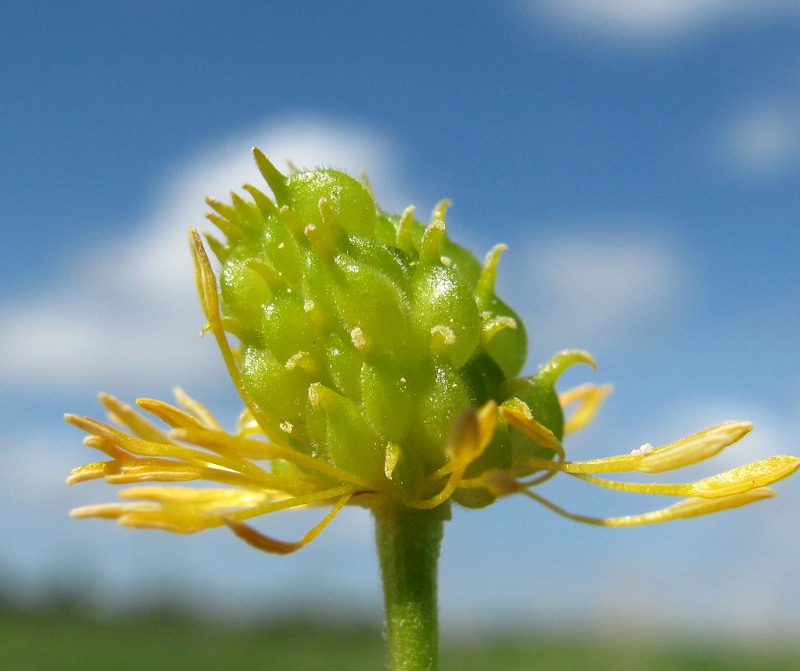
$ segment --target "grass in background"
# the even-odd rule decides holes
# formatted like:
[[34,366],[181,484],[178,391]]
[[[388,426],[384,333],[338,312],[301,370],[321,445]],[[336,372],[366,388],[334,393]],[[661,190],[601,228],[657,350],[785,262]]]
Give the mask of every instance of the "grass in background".
[[[18,607],[0,603],[0,668],[16,671],[151,671],[156,668],[177,671],[235,670],[239,669],[281,671],[378,671],[383,668],[384,646],[380,630],[365,624],[322,622],[301,618],[258,624],[249,621],[238,626],[214,624],[169,608],[102,618],[73,603],[53,604],[35,609]],[[503,636],[447,638],[442,650],[442,671],[494,671],[583,669],[601,671],[624,668],[639,671],[794,671],[800,667],[800,651],[790,652],[739,647],[726,653],[722,647],[701,647],[669,643],[599,641],[578,633],[573,637]]]

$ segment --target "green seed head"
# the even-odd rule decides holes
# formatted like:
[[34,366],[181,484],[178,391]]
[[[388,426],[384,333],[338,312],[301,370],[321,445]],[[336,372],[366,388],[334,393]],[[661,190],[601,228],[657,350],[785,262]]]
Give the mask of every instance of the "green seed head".
[[[558,373],[514,381],[525,360],[527,343],[524,325],[514,311],[495,295],[495,278],[502,245],[493,248],[483,263],[448,238],[445,221],[446,200],[436,207],[428,226],[422,226],[409,207],[400,217],[381,212],[368,187],[342,172],[326,168],[283,175],[256,149],[256,162],[274,194],[274,200],[248,184],[249,200],[232,193],[230,204],[208,201],[216,213],[209,215],[225,239],[207,238],[221,264],[219,293],[226,328],[239,339],[238,368],[246,391],[295,448],[356,475],[376,488],[407,500],[429,496],[430,476],[447,463],[447,437],[459,414],[493,400],[499,404],[513,396],[559,437],[564,418],[553,387]],[[514,451],[541,454],[542,449],[501,421],[489,447],[468,467],[467,478],[493,468],[509,468]],[[467,505],[485,505],[493,497],[485,490],[458,490],[453,497]]]

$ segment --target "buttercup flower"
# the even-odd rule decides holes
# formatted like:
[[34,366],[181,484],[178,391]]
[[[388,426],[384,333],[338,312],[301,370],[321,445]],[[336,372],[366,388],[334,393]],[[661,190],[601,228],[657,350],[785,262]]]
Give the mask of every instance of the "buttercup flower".
[[[568,460],[563,437],[589,423],[611,389],[606,385],[586,385],[558,394],[555,384],[565,369],[581,362],[595,367],[591,355],[577,349],[560,352],[531,376],[518,377],[526,356],[526,330],[518,315],[495,294],[495,278],[503,245],[494,246],[482,263],[448,238],[445,223],[447,200],[437,205],[427,227],[416,220],[411,206],[397,217],[379,210],[368,185],[330,168],[281,174],[260,151],[253,152],[275,200],[248,184],[249,200],[232,193],[230,204],[208,199],[220,237],[190,234],[199,298],[207,321],[204,330],[214,336],[244,407],[235,432],[227,433],[207,409],[179,390],[176,405],[140,398],[137,410],[108,395],[100,396],[113,424],[68,414],[67,420],[87,433],[85,444],[106,454],[107,459],[73,469],[69,484],[104,477],[108,483],[138,485],[119,493],[125,502],[78,507],[73,516],[113,518],[123,525],[189,533],[224,525],[251,544],[268,552],[286,554],[307,545],[348,503],[374,509],[441,510],[445,518],[452,502],[476,509],[510,494],[523,494],[570,519],[608,526],[640,525],[702,515],[754,502],[773,495],[767,486],[793,473],[800,465],[797,457],[776,456],[688,484],[618,482],[606,476],[631,470],[647,475],[677,469],[713,456],[752,430],[748,422],[728,422],[660,447],[645,445],[629,454],[582,461]],[[680,497],[675,505],[639,515],[599,519],[568,512],[540,495],[535,487],[560,472],[612,490]],[[253,529],[245,520],[281,510],[311,505],[330,506],[328,514],[298,542],[282,542]],[[204,246],[208,245],[220,264],[216,276]],[[217,487],[185,487],[174,483],[213,482]],[[165,424],[160,429],[141,410]]]

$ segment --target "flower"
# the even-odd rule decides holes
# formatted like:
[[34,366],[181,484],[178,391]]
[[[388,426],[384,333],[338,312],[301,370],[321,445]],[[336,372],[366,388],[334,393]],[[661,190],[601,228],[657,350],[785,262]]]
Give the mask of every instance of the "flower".
[[[111,484],[137,484],[119,494],[126,501],[74,509],[73,516],[113,518],[123,525],[189,533],[224,525],[253,546],[284,555],[308,544],[346,505],[448,510],[452,502],[472,508],[486,507],[500,497],[520,493],[573,520],[612,526],[630,526],[697,516],[749,503],[773,495],[766,486],[798,470],[799,458],[775,456],[691,484],[617,482],[599,476],[628,471],[655,473],[677,469],[715,455],[752,430],[748,422],[728,422],[658,448],[646,445],[630,454],[586,461],[568,461],[562,438],[590,423],[611,387],[589,384],[558,394],[555,385],[565,369],[578,363],[595,364],[590,354],[576,349],[559,352],[533,376],[518,377],[528,348],[525,328],[518,315],[495,294],[495,276],[504,245],[495,245],[482,263],[446,236],[446,200],[437,205],[427,228],[417,221],[410,206],[398,217],[380,211],[368,185],[330,168],[281,174],[260,151],[254,150],[255,159],[275,198],[245,184],[250,200],[233,193],[229,204],[207,199],[214,212],[208,216],[224,237],[205,236],[220,265],[218,280],[199,234],[189,232],[206,331],[214,337],[245,408],[233,433],[226,432],[207,409],[178,389],[176,405],[140,398],[137,410],[108,395],[99,396],[114,425],[70,414],[66,420],[88,434],[84,443],[110,458],[73,469],[67,483],[103,478]],[[560,472],[614,490],[682,497],[674,506],[639,515],[600,519],[570,513],[536,493],[535,487]],[[245,520],[284,509],[317,505],[332,506],[326,516],[298,542],[282,542],[253,529]],[[194,480],[222,487],[187,487],[174,484]],[[168,429],[153,424],[141,410],[160,420]]]

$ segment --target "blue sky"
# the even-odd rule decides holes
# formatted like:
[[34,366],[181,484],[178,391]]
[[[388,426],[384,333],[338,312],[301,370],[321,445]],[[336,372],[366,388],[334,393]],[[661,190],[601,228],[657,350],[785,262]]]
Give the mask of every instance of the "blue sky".
[[[800,3],[700,0],[522,0],[502,2],[266,3],[207,0],[114,0],[109,2],[5,3],[0,12],[0,167],[4,212],[0,306],[0,419],[4,423],[0,568],[28,596],[57,582],[76,581],[98,598],[129,602],[151,591],[167,591],[209,606],[248,610],[270,603],[377,608],[380,597],[368,516],[358,511],[344,513],[312,546],[289,558],[262,557],[222,531],[186,538],[68,519],[69,508],[115,497],[106,485],[63,487],[68,468],[94,458],[60,417],[64,411],[98,415],[95,391],[166,398],[178,384],[232,422],[237,404],[211,341],[196,338],[202,320],[193,291],[184,231],[203,224],[203,199],[257,179],[248,148],[258,145],[277,162],[367,169],[381,204],[396,212],[413,202],[423,214],[444,196],[452,199],[450,235],[482,254],[498,241],[510,244],[499,271],[502,292],[526,319],[531,337],[529,371],[560,347],[582,347],[594,353],[600,371],[574,370],[567,381],[613,381],[616,391],[596,425],[574,441],[575,456],[606,455],[667,441],[729,418],[753,419],[757,430],[715,463],[718,471],[772,453],[800,453],[800,263]],[[709,519],[626,531],[587,528],[562,520],[528,501],[505,501],[485,511],[458,514],[447,530],[442,568],[442,609],[445,622],[476,626],[484,617],[526,623],[752,632],[787,631],[800,625],[798,486],[791,480],[778,485],[778,499]],[[555,482],[548,492],[570,510],[620,514],[654,508],[652,501],[600,496],[573,482]],[[298,538],[316,512],[265,519],[263,527],[278,536]]]

